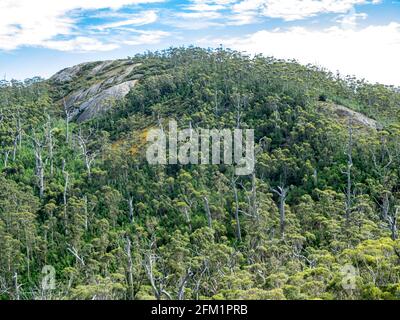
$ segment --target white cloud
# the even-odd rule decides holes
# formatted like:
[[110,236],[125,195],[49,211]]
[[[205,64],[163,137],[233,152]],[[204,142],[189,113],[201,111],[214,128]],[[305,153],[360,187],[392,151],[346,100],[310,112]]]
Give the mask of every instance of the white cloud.
[[251,11],[239,14],[234,14],[227,16],[227,20],[226,24],[229,25],[239,26],[244,25],[252,24],[258,22],[259,20],[256,13],[252,12],[249,12]]
[[239,0],[191,0],[190,2],[194,3],[195,4],[200,4],[200,5],[204,4],[211,5],[224,6],[229,5],[238,1]]
[[240,13],[255,12],[256,10],[260,14],[267,17],[284,19],[286,21],[290,21],[303,19],[325,13],[344,13],[354,8],[355,5],[361,5],[370,3],[377,4],[383,0],[243,0],[233,6],[233,11]]
[[195,11],[197,12],[179,12],[174,15],[179,18],[190,19],[217,19],[222,17],[222,15],[221,13],[212,11],[213,12],[199,12]]
[[249,24],[257,22],[257,12],[233,12],[232,10],[233,6],[239,2],[239,0],[190,0],[190,4],[182,6],[183,11],[172,13],[170,18],[166,20],[167,23],[181,29],[195,30],[204,29],[211,27],[238,26]]
[[169,23],[176,27],[187,29],[197,29],[206,28],[214,26],[238,26],[252,24],[259,22],[265,17],[282,19],[286,21],[300,20],[326,13],[347,14],[340,23],[345,24],[349,27],[356,24],[357,20],[364,18],[364,14],[358,14],[350,15],[355,9],[355,5],[378,4],[383,0],[192,0],[190,5],[183,6],[184,11],[174,13],[175,19],[171,19]]
[[103,43],[99,40],[87,37],[76,37],[76,38],[68,40],[47,41],[42,44],[44,47],[56,50],[63,51],[74,51],[78,52],[99,51],[108,51],[116,49],[120,46],[114,43]]
[[257,13],[243,12],[242,13],[232,12],[232,6],[239,0],[192,0],[190,5],[181,6],[185,10],[178,12],[173,12],[166,21],[169,24],[177,28],[192,30],[206,29],[207,28],[214,27],[233,26],[231,25],[239,26],[253,23],[257,21]]
[[343,74],[348,74],[363,77],[370,81],[400,86],[400,60],[398,56],[400,51],[400,23],[393,22],[386,25],[369,26],[361,29],[347,29],[336,27],[319,30],[314,30],[301,27],[296,27],[285,30],[279,29],[273,31],[263,30],[240,38],[222,39],[212,39],[202,40],[202,44],[215,46],[221,44],[230,48],[251,53],[262,53],[267,56],[274,56],[278,58],[295,59],[304,64],[311,63],[325,67],[334,72],[338,70]]
[[75,21],[69,14],[74,11],[81,10],[112,9],[115,10],[127,5],[154,2],[161,2],[164,0],[70,0],[0,0],[0,50],[12,50],[22,46],[45,46],[50,40],[55,42],[54,38],[61,35],[70,35],[74,33]]
[[162,38],[169,36],[171,34],[168,32],[163,31],[159,30],[147,31],[140,30],[136,30],[136,32],[140,34],[139,35],[131,38],[122,42],[125,43],[123,44],[132,46],[150,44],[156,44],[160,42]]
[[340,15],[336,21],[336,22],[340,23],[341,27],[344,28],[355,28],[357,25],[359,20],[363,20],[367,19],[368,15],[365,13],[357,13],[353,8],[349,13],[342,15]]
[[214,4],[200,3],[197,3],[193,4],[186,6],[185,7],[186,10],[197,11],[208,12],[213,11],[217,11],[225,9],[225,6],[223,5]]
[[221,12],[217,11],[200,11],[194,10],[192,11],[184,11],[178,12],[172,11],[165,17],[163,22],[176,28],[184,29],[189,30],[195,30],[206,29],[211,27],[215,27],[224,26],[224,19],[226,18]]
[[111,23],[98,26],[94,26],[93,29],[103,30],[108,29],[116,28],[126,26],[139,26],[153,23],[157,21],[158,17],[156,12],[152,10],[148,11],[142,12],[141,13],[132,15],[129,19],[119,21]]

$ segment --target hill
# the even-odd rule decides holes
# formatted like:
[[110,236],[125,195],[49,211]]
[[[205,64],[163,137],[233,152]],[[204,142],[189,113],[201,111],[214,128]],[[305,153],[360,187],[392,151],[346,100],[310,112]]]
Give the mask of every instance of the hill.
[[[400,138],[400,96],[398,89],[329,73],[314,66],[259,56],[248,57],[235,51],[173,48],[165,51],[139,55],[122,60],[86,63],[60,71],[47,81],[36,78],[24,82],[2,82],[0,88],[0,299],[46,298],[86,299],[400,299],[400,244],[398,237]],[[254,129],[256,164],[254,172],[247,176],[235,176],[233,165],[150,165],[145,159],[148,131],[153,128],[167,129],[171,119],[176,120],[180,129]],[[54,271],[55,285],[41,286],[43,272],[51,277]]]

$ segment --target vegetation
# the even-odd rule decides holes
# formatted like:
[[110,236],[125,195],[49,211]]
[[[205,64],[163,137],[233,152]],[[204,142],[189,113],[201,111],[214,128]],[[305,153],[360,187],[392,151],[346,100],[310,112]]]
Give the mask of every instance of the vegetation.
[[[23,82],[0,82],[0,299],[382,299],[400,299],[400,241],[397,236],[400,202],[400,94],[398,89],[332,74],[313,66],[258,56],[251,58],[230,50],[174,49],[130,57],[142,77],[128,96],[105,114],[82,124],[65,119],[60,90],[55,83],[36,78]],[[216,128],[255,128],[257,167],[251,176],[234,177],[234,167],[224,165],[195,166],[169,165],[150,166],[145,159],[146,133],[152,127],[166,125],[173,117],[181,127]],[[352,117],[338,117],[324,109],[339,103],[380,122],[378,130],[353,121]],[[48,270],[47,265],[55,269],[55,287],[42,286],[42,281]],[[351,265],[355,271],[349,280],[346,271]]]

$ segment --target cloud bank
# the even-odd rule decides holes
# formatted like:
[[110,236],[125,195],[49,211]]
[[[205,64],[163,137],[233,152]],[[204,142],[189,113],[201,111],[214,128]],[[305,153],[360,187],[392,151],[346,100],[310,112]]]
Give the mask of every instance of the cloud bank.
[[222,44],[227,47],[252,54],[261,53],[268,56],[290,59],[294,58],[304,64],[310,63],[325,67],[333,71],[339,70],[343,74],[366,78],[367,80],[387,84],[393,84],[400,85],[400,59],[398,58],[400,50],[400,23],[393,22],[386,25],[369,26],[362,28],[345,28],[337,26],[324,29],[316,30],[303,27],[295,27],[287,29],[263,30],[241,37],[233,38],[203,39],[199,43],[214,45]]
[[[116,47],[116,44],[104,43],[101,40],[86,36],[81,34],[81,31],[77,25],[83,13],[90,14],[91,11],[102,10],[106,9],[113,10],[117,10],[125,6],[142,4],[147,3],[162,2],[164,0],[53,0],[0,0],[0,49],[7,50],[13,50],[23,46],[30,46],[45,47],[53,49],[69,51],[75,48],[77,51],[110,50]],[[139,16],[135,14],[131,19],[126,21],[120,25],[141,25],[156,21],[156,14],[151,11]],[[116,25],[102,26],[106,28],[118,27],[118,22]],[[59,37],[70,37],[70,39],[56,39]]]

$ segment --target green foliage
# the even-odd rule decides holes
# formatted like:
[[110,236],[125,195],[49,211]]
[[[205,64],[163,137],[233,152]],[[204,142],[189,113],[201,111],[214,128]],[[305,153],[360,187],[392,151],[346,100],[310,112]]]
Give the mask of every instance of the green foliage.
[[[61,88],[40,79],[0,84],[0,299],[58,298],[67,299],[400,299],[400,243],[398,239],[400,144],[399,109],[400,95],[395,88],[369,84],[352,78],[342,78],[310,65],[258,56],[251,58],[233,51],[173,48],[162,52],[150,53],[129,58],[142,76],[127,98],[105,114],[83,124],[66,123],[59,98],[73,89],[74,82]],[[223,128],[255,128],[257,164],[254,175],[232,181],[233,168],[225,165],[195,166],[149,166],[144,158],[147,132],[152,127],[166,124],[169,118],[177,119],[180,127]],[[378,120],[381,128],[377,130],[356,123],[349,131],[347,120],[321,111],[326,106],[338,103]],[[41,287],[43,266],[54,266],[56,273],[56,289],[43,291]],[[355,267],[354,288],[346,289],[343,285],[343,268],[349,265]],[[289,191],[281,207],[276,189],[283,186]],[[236,206],[239,210],[241,238],[237,236]],[[79,85],[89,85],[93,79],[81,76]],[[348,156],[350,131],[352,132],[351,167]],[[208,225],[205,198],[212,218],[212,227]],[[282,208],[285,212],[284,233],[279,219]]]

